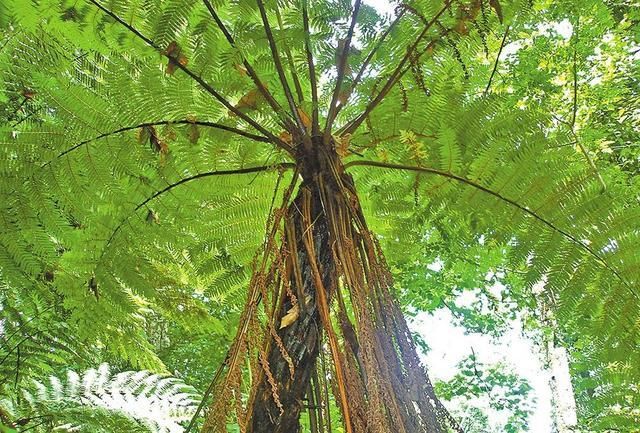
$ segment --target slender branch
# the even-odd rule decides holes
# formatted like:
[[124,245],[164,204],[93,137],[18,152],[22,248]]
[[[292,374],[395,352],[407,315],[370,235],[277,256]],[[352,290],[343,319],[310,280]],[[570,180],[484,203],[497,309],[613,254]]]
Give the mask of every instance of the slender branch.
[[578,91],[579,87],[578,82],[577,48],[579,25],[579,19],[574,26],[573,62],[572,74],[573,76],[573,101],[572,116],[569,125],[576,144],[585,157],[589,165],[593,171],[602,187],[603,193],[606,189],[606,185],[598,169],[589,154],[587,150],[578,138],[575,129],[577,117],[578,105]]
[[594,249],[582,242],[573,235],[564,230],[525,206],[486,187],[478,183],[455,174],[448,172],[432,168],[371,161],[356,160],[343,165],[345,169],[355,166],[377,167],[391,169],[419,172],[432,174],[448,178],[467,185],[493,196],[506,203],[522,211],[548,227],[552,230],[559,233],[572,242],[586,251],[604,267],[611,272],[626,286],[636,299],[640,299],[639,295],[621,275],[618,271],[614,268],[598,253]]
[[208,398],[213,391],[224,370],[228,363],[229,359],[231,355],[231,348],[229,348],[226,353],[225,360],[220,364],[215,373],[199,404],[190,421],[184,433],[190,433],[194,426],[199,415],[203,409],[206,404]]
[[[0,45],[0,51],[1,53],[4,49],[4,48],[8,46],[11,41],[16,35],[18,33],[14,33],[12,34],[6,38],[5,42],[1,47]],[[6,37],[6,35],[4,36]]]
[[[415,57],[416,61],[420,59],[424,53],[431,49],[440,41],[450,33],[453,29],[444,29],[438,38],[430,41]],[[337,133],[339,135],[343,135],[349,133],[353,133],[360,125],[366,118],[375,107],[373,107],[361,120],[356,126],[354,123],[357,119],[352,120],[343,126]],[[389,88],[389,90],[402,79],[407,72],[411,69],[411,66],[409,65],[400,72],[394,79],[392,78],[393,82]],[[381,103],[384,98],[385,94],[380,100]]]
[[312,97],[312,135],[316,136],[319,135],[319,115],[318,111],[319,107],[318,98],[318,91],[317,82],[310,39],[310,30],[308,12],[307,8],[308,0],[303,0],[302,7],[304,32],[305,36],[305,48],[308,66]]
[[497,70],[499,63],[500,57],[505,46],[508,35],[510,28],[507,24],[501,43],[499,50],[496,57],[492,72],[489,79],[488,83],[484,92],[484,97],[488,94],[491,87],[492,82]]
[[97,0],[87,0],[118,22],[151,47],[155,49],[167,58],[174,61],[176,66],[188,75],[209,93],[219,102],[230,111],[235,114],[271,140],[273,143],[278,145],[292,154],[294,149],[288,144],[274,135],[260,124],[238,109],[228,101],[209,84],[184,65],[177,61],[164,50],[155,44],[152,40],[148,38],[113,12],[103,6]]
[[[17,114],[29,100],[29,98],[25,97],[23,97],[23,99],[21,102],[13,112],[11,115],[11,117],[16,116]],[[15,124],[11,126],[14,127],[18,124]]]
[[386,38],[397,25],[400,20],[404,15],[406,13],[406,9],[402,9],[398,15],[392,23],[387,27],[378,40],[363,62],[356,76],[351,85],[351,91],[347,97],[345,103],[338,106],[336,112],[336,117],[342,109],[346,104],[350,98],[351,94],[359,83],[363,76],[370,63],[375,55],[381,47]]
[[[24,433],[28,431],[32,430],[38,427],[50,422],[50,420],[46,419],[44,420],[39,422],[39,423],[25,429],[19,431],[21,432],[18,433]],[[53,418],[53,416],[51,415],[46,415],[39,418],[49,417]],[[38,417],[33,417],[29,419],[34,419]]]
[[406,54],[393,72],[378,95],[368,104],[363,113],[350,122],[346,127],[341,130],[341,134],[346,134],[353,133],[367,117],[382,101],[387,94],[394,86],[402,75],[407,71],[403,72],[404,67],[416,50],[419,45],[430,29],[437,21],[442,14],[448,9],[453,0],[447,0],[444,5],[436,15],[430,20],[414,42],[407,50]]
[[354,6],[351,21],[344,44],[342,51],[339,56],[336,83],[328,112],[324,133],[325,137],[330,137],[333,122],[337,114],[337,105],[342,84],[344,80],[345,71],[347,64],[351,42],[355,28],[361,4],[361,0],[356,0]]
[[578,82],[577,59],[577,48],[578,30],[579,20],[575,25],[575,31],[573,39],[574,40],[573,47],[573,66],[572,70],[573,80],[573,105],[571,122],[570,123],[572,131],[575,131],[575,126],[577,117],[578,105]]
[[18,346],[16,350],[17,351],[16,364],[16,369],[14,383],[14,392],[16,392],[18,387],[19,376],[21,365],[21,355],[20,346]]
[[191,124],[219,129],[234,133],[258,142],[270,143],[270,140],[266,137],[249,133],[245,131],[232,127],[214,122],[192,120],[164,120],[160,121],[140,123],[140,124],[125,127],[96,136],[78,143],[60,153],[53,159],[48,161],[41,166],[41,169],[49,165],[54,161],[91,142],[113,135],[128,131],[151,126],[178,124]]
[[4,363],[13,352],[14,350],[19,349],[20,345],[21,345],[25,342],[30,339],[32,339],[37,335],[41,333],[43,331],[38,331],[32,335],[27,335],[22,339],[14,346],[7,352],[0,362],[0,366]]
[[[243,64],[250,78],[273,110],[281,116],[283,121],[290,127],[292,123],[290,119],[284,111],[282,107],[271,94],[259,78],[255,70],[243,55]],[[209,0],[203,0],[205,5],[219,29],[221,30],[231,47],[236,48],[235,40],[222,21]]]
[[[294,86],[297,94],[299,103],[304,103],[304,95],[302,89],[301,83],[297,74],[293,57],[292,53],[289,46],[284,40],[284,49],[287,60],[289,64],[290,71],[294,82]],[[278,7],[277,3],[276,1],[275,7],[275,11],[279,29],[282,33],[284,30],[284,26],[281,14]]]
[[272,31],[268,19],[265,7],[262,0],[257,0],[257,4],[259,9],[264,28],[268,41],[275,66],[291,111],[301,131],[304,132],[305,128],[303,123],[300,117],[290,88],[281,61]]
[[137,205],[132,212],[127,215],[118,225],[114,230],[107,241],[101,255],[102,257],[117,234],[130,218],[140,209],[158,197],[166,193],[179,186],[190,182],[199,179],[216,176],[245,174],[280,169],[287,169],[294,168],[296,164],[290,163],[281,163],[273,165],[250,167],[241,169],[214,171],[201,173],[188,177],[182,179],[156,192]]
[[13,124],[12,123],[11,127],[14,128],[18,126],[30,118],[35,114],[36,114],[36,111],[29,111],[23,118],[17,121]]

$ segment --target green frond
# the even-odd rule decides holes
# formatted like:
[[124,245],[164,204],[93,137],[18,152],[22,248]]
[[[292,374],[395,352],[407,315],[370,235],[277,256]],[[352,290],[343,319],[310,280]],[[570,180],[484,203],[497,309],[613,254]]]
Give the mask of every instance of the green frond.
[[25,390],[19,403],[4,401],[0,401],[3,409],[12,414],[20,425],[24,425],[38,432],[64,429],[73,431],[94,432],[132,431],[166,433],[183,431],[182,424],[191,418],[199,398],[194,389],[171,377],[165,377],[145,371],[130,371],[113,374],[109,365],[103,363],[99,368],[87,370],[80,375],[70,370],[64,379],[52,375],[47,382],[34,382],[30,390]]

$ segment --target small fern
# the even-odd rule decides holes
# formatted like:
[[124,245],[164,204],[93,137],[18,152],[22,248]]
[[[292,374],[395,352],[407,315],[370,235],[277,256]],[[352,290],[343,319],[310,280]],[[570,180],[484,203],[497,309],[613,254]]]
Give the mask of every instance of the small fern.
[[183,431],[183,423],[191,418],[200,399],[193,388],[186,385],[177,379],[156,374],[146,371],[130,371],[113,374],[108,364],[102,364],[96,369],[89,369],[80,375],[72,371],[68,372],[64,380],[52,375],[47,382],[34,381],[33,386],[11,402],[6,400],[0,401],[0,408],[14,416],[13,424],[38,431],[99,432],[134,431],[160,433],[178,433]]

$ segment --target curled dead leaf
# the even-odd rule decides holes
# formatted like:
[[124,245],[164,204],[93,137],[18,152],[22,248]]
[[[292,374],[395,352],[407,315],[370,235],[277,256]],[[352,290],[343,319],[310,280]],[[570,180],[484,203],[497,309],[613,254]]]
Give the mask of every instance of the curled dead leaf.
[[168,147],[166,143],[162,140],[160,138],[155,128],[151,125],[147,125],[142,127],[138,134],[138,141],[142,144],[148,140],[151,149],[159,153],[164,156],[168,153]]
[[298,304],[296,304],[289,309],[286,314],[282,317],[279,329],[282,329],[286,327],[291,325],[292,323],[296,321],[299,315],[299,309]]
[[166,73],[171,76],[179,66],[186,66],[188,63],[188,59],[183,55],[179,46],[176,41],[172,41],[162,53],[170,58],[166,68]]
[[501,24],[503,21],[503,14],[501,6],[499,0],[489,0],[489,4],[495,11],[497,15],[500,22]]
[[298,116],[299,116],[305,128],[308,130],[311,128],[312,124],[310,117],[307,114],[302,108],[298,107],[297,108]]
[[334,137],[335,145],[337,154],[341,157],[345,157],[349,155],[349,149],[351,137],[351,134],[346,134],[339,137]]

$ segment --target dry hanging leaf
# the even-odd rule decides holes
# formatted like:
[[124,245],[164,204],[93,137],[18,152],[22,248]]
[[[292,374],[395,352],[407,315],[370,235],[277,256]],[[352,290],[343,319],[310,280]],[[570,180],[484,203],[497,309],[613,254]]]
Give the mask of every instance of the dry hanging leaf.
[[291,325],[292,323],[296,321],[299,315],[299,308],[297,303],[296,305],[292,306],[287,312],[285,316],[282,317],[281,322],[279,329],[282,329],[286,327]]
[[297,113],[305,128],[308,130],[311,128],[312,123],[310,118],[304,110],[299,107],[297,107]]
[[234,67],[239,74],[243,76],[247,76],[248,75],[248,71],[243,65],[239,64],[235,64]]
[[347,102],[351,94],[351,88],[350,86],[345,89],[341,90],[338,94],[338,101],[341,106],[344,106]]
[[196,123],[197,119],[195,115],[187,115],[185,120],[189,123],[187,127],[187,137],[190,143],[197,144],[200,137],[200,129]]
[[500,23],[504,22],[503,21],[503,15],[501,6],[499,2],[499,0],[489,0],[489,4],[495,11],[499,19]]
[[285,130],[280,133],[279,136],[280,139],[287,144],[291,145],[292,143],[292,136],[289,132]]
[[188,126],[187,132],[187,136],[189,140],[189,142],[193,144],[197,144],[200,137],[200,131],[197,125],[193,123]]
[[149,125],[145,125],[140,131],[138,137],[138,141],[143,144],[147,139],[151,148],[155,151],[159,153],[163,156],[168,153],[168,147],[166,143],[160,139],[154,127]]
[[24,100],[30,100],[34,98],[36,93],[34,90],[24,88],[21,92],[22,96],[26,99]]
[[[337,49],[336,47],[335,62],[336,66],[339,66],[342,58],[346,42],[346,39],[339,39],[338,42]],[[358,54],[361,52],[356,49],[351,45],[350,45],[348,53],[345,53],[346,57],[344,73],[346,76],[350,76],[352,74],[352,70],[351,66],[348,61],[349,55],[354,54]]]
[[348,149],[350,144],[351,134],[345,134],[344,136],[338,137],[334,137],[336,149],[337,154],[341,157],[346,157],[350,153]]
[[43,277],[44,281],[48,282],[52,282],[54,280],[55,276],[54,271],[50,269],[48,269],[44,272]]
[[435,45],[436,44],[432,43],[431,44],[430,43],[426,49],[425,54],[426,52],[427,56],[432,56],[434,52],[435,46]]
[[159,224],[159,216],[153,209],[149,209],[149,210],[146,217],[146,222],[150,224],[155,223],[155,224]]
[[257,89],[253,89],[243,96],[236,105],[235,108],[242,110],[244,109],[253,110],[257,109],[258,103],[258,98],[259,92]]
[[177,138],[177,134],[172,124],[168,124],[163,127],[162,132],[162,137],[163,137],[165,141],[173,141]]
[[458,33],[462,35],[466,35],[470,32],[469,31],[466,24],[464,19],[460,18],[457,22],[455,27],[454,30]]
[[92,294],[95,296],[96,300],[99,300],[99,296],[98,285],[97,280],[95,276],[92,276],[89,281],[88,283],[88,287]]
[[179,66],[179,65],[186,66],[188,63],[188,59],[182,54],[179,46],[176,41],[172,41],[163,52],[163,54],[170,58],[166,68],[166,74],[172,75]]
[[482,0],[474,0],[470,7],[469,14],[470,19],[473,20],[477,17],[482,8]]

